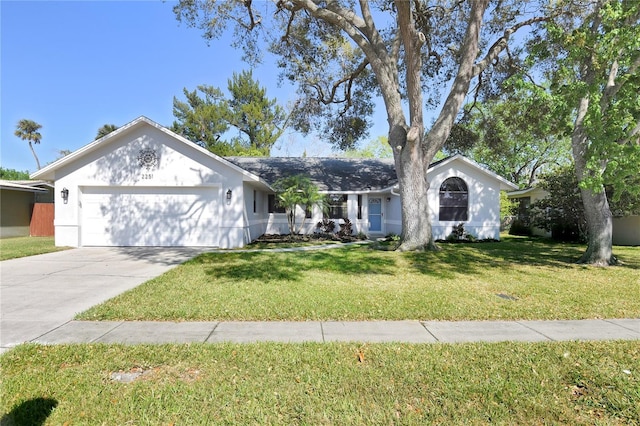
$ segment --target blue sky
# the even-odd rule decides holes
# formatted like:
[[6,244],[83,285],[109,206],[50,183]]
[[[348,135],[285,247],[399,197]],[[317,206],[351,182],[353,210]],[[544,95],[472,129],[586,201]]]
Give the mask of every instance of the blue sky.
[[[174,96],[182,97],[183,88],[193,89],[200,84],[216,86],[226,91],[227,81],[234,74],[250,67],[240,60],[241,54],[230,47],[228,40],[214,41],[208,46],[198,31],[178,22],[172,11],[173,2],[151,1],[12,1],[0,0],[1,32],[0,166],[11,169],[35,171],[36,164],[26,142],[14,136],[16,123],[23,117],[41,123],[42,143],[34,147],[43,166],[58,158],[60,150],[75,150],[93,141],[98,129],[105,124],[123,125],[142,115],[168,127],[173,122],[172,105]],[[305,151],[312,156],[332,155],[331,148],[311,136],[305,138],[292,132],[282,137],[272,155],[296,156]],[[254,70],[254,76],[267,90],[268,97],[277,98],[282,106],[296,97],[294,87],[277,87],[276,68],[266,59],[265,64]],[[370,140],[387,133],[384,114],[370,134]]]

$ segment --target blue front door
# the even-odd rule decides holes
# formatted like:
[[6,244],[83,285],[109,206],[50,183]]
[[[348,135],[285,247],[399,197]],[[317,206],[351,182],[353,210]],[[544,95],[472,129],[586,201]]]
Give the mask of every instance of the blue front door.
[[378,232],[382,232],[382,198],[369,198],[368,212],[369,224],[369,231],[374,233]]

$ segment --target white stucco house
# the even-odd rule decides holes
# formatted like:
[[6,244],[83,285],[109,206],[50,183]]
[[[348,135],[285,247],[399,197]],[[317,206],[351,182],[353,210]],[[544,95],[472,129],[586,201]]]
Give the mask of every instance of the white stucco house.
[[[355,231],[376,237],[401,232],[401,217],[397,178],[392,160],[328,158],[223,158],[212,153],[145,117],[140,117],[106,136],[85,146],[32,174],[32,178],[50,181],[55,184],[55,241],[58,246],[195,246],[230,248],[241,247],[264,234],[288,232],[286,217],[275,205],[272,185],[278,177],[295,174],[306,174],[328,197],[332,205],[328,213],[333,220],[351,219]],[[464,157],[457,155],[432,164],[427,171],[431,187],[428,194],[434,234],[437,239],[446,238],[455,224],[464,223],[465,230],[479,238],[499,238],[499,191],[516,189],[515,185]],[[314,232],[316,223],[323,219],[323,211],[317,209],[299,215],[308,214],[306,232]]]

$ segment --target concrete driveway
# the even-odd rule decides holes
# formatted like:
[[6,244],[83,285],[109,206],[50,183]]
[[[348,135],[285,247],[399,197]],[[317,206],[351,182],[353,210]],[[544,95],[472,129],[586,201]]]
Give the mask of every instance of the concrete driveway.
[[167,271],[179,264],[209,249],[203,248],[167,248],[128,247],[124,248],[81,248],[0,262],[0,353],[16,345],[33,340],[73,319],[76,314],[113,297]]

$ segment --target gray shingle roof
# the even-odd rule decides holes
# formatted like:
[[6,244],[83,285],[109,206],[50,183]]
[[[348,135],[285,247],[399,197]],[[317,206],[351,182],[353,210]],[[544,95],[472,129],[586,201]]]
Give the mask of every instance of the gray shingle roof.
[[225,159],[241,168],[258,176],[271,185],[279,178],[301,174],[309,177],[320,190],[330,192],[373,191],[385,189],[395,185],[398,181],[393,160],[387,159],[320,158],[310,157],[305,158],[289,157],[226,157]]

